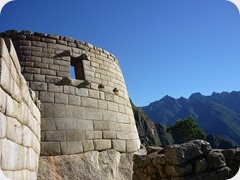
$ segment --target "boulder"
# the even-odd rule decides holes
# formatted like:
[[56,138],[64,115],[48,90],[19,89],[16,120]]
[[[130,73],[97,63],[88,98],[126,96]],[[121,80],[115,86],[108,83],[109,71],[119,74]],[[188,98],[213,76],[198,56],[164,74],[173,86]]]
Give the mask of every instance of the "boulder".
[[132,179],[133,158],[133,154],[127,153],[122,154],[114,150],[101,151],[103,152],[94,151],[81,154],[72,155],[52,156],[41,156],[40,158],[39,165],[38,180],[46,180],[44,179],[53,180],[75,179],[94,180],[113,180],[111,179],[120,180],[127,180]]
[[177,145],[174,145],[166,147],[165,152],[165,157],[168,163],[172,165],[179,165],[183,164],[192,159],[208,153],[210,152],[212,148],[208,142],[201,140],[192,140],[194,141],[189,141],[189,142]]
[[223,167],[226,166],[225,159],[222,153],[218,152],[212,152],[208,154],[206,158],[208,165],[208,169],[218,169]]

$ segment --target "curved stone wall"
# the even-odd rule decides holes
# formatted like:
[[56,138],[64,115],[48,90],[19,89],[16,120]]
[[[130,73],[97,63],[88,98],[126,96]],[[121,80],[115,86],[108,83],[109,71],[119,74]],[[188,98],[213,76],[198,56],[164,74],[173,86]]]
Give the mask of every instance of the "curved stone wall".
[[[12,179],[25,180],[32,180],[37,179],[38,166],[40,151],[40,102],[37,100],[34,92],[28,88],[27,83],[21,73],[20,65],[12,43],[9,39],[0,38],[0,168],[6,176]],[[0,179],[5,179],[1,175]]]
[[[122,73],[118,62],[114,56],[105,50],[96,47],[90,44],[67,37],[41,33],[33,33],[29,31],[24,31],[20,32],[13,30],[0,33],[0,36],[11,38],[19,57],[23,75],[28,82],[30,88],[34,90],[41,102],[41,123],[41,155],[50,155],[75,154],[95,150],[115,149],[120,152],[133,152],[138,150],[140,146],[139,136],[137,131],[131,106]],[[70,78],[70,73],[71,65],[75,71],[76,79]]]

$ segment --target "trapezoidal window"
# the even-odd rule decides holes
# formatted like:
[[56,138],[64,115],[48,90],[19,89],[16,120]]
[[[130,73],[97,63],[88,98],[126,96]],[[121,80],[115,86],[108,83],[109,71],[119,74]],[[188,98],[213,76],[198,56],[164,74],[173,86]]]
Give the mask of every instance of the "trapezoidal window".
[[83,64],[83,60],[78,58],[73,58],[72,56],[70,65],[70,77],[74,79],[83,80],[85,80],[85,76]]

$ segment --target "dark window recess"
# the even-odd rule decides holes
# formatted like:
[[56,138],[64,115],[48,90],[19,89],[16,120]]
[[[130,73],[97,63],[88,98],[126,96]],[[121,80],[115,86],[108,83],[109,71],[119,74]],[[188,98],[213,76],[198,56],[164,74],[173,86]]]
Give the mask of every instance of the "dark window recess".
[[73,78],[81,80],[85,80],[85,75],[83,65],[83,60],[82,60],[78,58],[71,58],[70,74],[71,78]]

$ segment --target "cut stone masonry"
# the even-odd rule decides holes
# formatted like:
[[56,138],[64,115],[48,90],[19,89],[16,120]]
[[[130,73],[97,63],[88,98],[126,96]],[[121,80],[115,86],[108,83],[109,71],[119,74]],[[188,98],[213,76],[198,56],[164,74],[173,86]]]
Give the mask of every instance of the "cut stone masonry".
[[40,124],[41,118],[39,109],[40,107],[40,103],[37,99],[34,92],[28,88],[27,83],[21,73],[20,65],[12,43],[9,39],[5,39],[0,38],[0,167],[6,176],[13,179],[23,180],[28,179],[37,179],[37,175],[40,150]]
[[[41,102],[41,155],[51,155],[74,154],[96,150],[100,151],[108,149],[114,149],[120,152],[136,152],[140,147],[140,142],[131,106],[122,73],[118,62],[114,56],[105,50],[96,47],[90,44],[67,37],[41,33],[33,33],[29,31],[20,31],[11,30],[0,34],[1,37],[7,37],[12,39],[14,45],[20,61],[22,73],[31,89],[36,92],[36,96]],[[71,65],[75,70],[75,75],[76,79],[71,78],[70,71]]]

